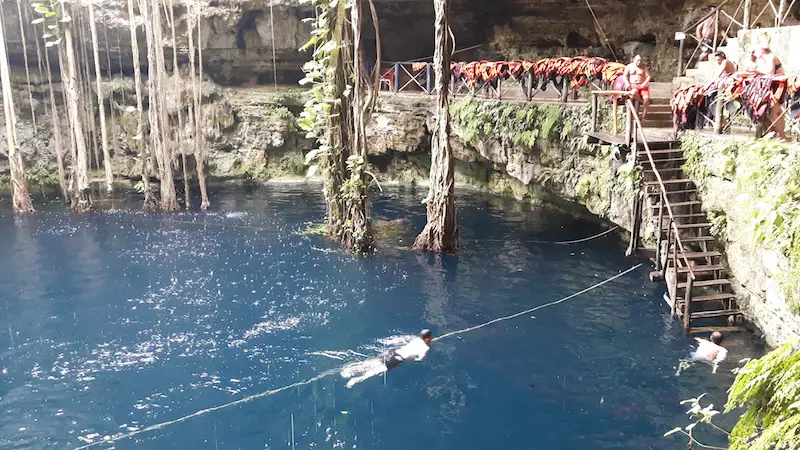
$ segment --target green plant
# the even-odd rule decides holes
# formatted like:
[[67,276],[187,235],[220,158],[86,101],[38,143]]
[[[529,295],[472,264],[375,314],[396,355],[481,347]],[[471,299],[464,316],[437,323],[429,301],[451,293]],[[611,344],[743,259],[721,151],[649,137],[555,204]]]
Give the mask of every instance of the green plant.
[[723,242],[727,240],[727,217],[723,211],[710,211],[706,214],[710,224],[711,224],[710,229],[711,234],[718,238],[718,240]]
[[730,389],[728,402],[725,409],[726,413],[744,406],[745,411],[732,431],[730,438],[730,450],[796,450],[800,449],[800,353],[797,340],[783,345],[761,358],[750,361],[738,371],[736,379]]
[[713,418],[721,412],[715,410],[713,403],[703,407],[700,400],[707,394],[703,394],[698,397],[682,401],[681,405],[690,405],[689,409],[687,412],[692,422],[684,427],[676,427],[664,434],[665,437],[678,433],[685,435],[688,438],[687,447],[691,449],[695,445],[704,448],[726,450],[722,447],[718,447],[702,444],[693,435],[694,429],[701,425],[707,425],[727,435],[730,433],[713,423]]

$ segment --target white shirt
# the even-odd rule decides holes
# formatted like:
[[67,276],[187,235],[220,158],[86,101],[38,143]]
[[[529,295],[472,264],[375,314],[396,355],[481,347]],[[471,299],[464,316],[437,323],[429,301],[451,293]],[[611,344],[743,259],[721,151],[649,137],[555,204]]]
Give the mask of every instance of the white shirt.
[[412,359],[418,361],[422,360],[426,355],[430,347],[421,339],[423,338],[416,337],[408,343],[396,350],[395,353],[405,360]]

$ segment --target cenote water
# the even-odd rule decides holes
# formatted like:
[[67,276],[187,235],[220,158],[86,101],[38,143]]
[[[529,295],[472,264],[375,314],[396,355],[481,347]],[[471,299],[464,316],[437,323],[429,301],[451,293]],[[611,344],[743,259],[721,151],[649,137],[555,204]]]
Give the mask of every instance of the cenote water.
[[[375,219],[411,218],[411,226],[384,240],[382,252],[362,260],[339,253],[322,238],[295,233],[325,214],[319,186],[276,186],[247,191],[215,187],[214,211],[162,215],[134,212],[139,200],[116,204],[130,209],[75,215],[56,205],[42,206],[36,215],[15,219],[6,208],[0,215],[0,448],[74,448],[306,379],[381,350],[383,340],[429,328],[439,335],[556,300],[624,271],[639,262],[624,258],[625,240],[614,233],[579,245],[563,246],[534,243],[588,237],[610,227],[550,209],[524,206],[513,201],[462,193],[459,199],[463,252],[457,256],[435,257],[401,250],[424,225],[423,192],[389,191],[374,202]],[[738,359],[755,356],[747,335],[727,339],[730,358],[715,375],[707,366],[692,367],[676,377],[678,361],[688,355],[693,341],[671,317],[662,299],[663,287],[648,282],[648,265],[582,296],[534,313],[434,343],[427,358],[347,389],[338,375],[97,447],[127,449],[288,449],[329,448],[458,450],[463,449],[680,449],[682,440],[661,436],[674,426],[688,423],[681,400],[707,392],[715,405],[722,405]],[[724,444],[723,436],[702,432],[698,437],[706,444]],[[735,416],[720,421],[730,426]]]

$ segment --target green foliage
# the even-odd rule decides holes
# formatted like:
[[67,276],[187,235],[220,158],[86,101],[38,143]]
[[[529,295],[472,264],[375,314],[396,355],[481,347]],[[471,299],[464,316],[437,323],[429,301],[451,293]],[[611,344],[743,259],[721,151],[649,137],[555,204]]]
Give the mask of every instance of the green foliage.
[[450,107],[453,123],[458,126],[463,140],[470,145],[475,145],[480,141],[487,138],[493,138],[501,140],[504,144],[522,146],[529,148],[535,148],[539,139],[549,139],[560,136],[566,128],[568,135],[572,130],[572,126],[565,127],[565,107],[560,105],[544,105],[531,103],[521,104],[515,104],[498,101],[483,101],[472,98],[468,98],[452,103]]
[[59,182],[58,173],[41,167],[36,167],[28,170],[25,173],[25,177],[28,183],[45,187],[59,186]]
[[737,157],[740,151],[740,144],[725,140],[712,140],[693,133],[686,133],[681,136],[681,147],[687,160],[683,166],[683,171],[693,179],[702,182],[713,174],[732,180],[736,173]]
[[685,172],[702,185],[713,173],[731,179],[735,176],[737,191],[741,194],[737,200],[743,202],[752,213],[749,222],[754,238],[754,244],[780,253],[787,258],[788,263],[779,280],[784,295],[791,310],[800,314],[800,294],[798,284],[800,277],[800,155],[796,146],[769,139],[755,140],[748,143],[735,143],[713,140],[690,134],[684,134],[681,144],[688,161],[682,166]]
[[740,370],[729,392],[729,398],[726,408],[726,412],[742,407],[747,408],[730,435],[730,450],[800,450],[800,350],[796,341],[788,343],[759,359],[750,361]]
[[723,242],[727,240],[727,216],[721,211],[707,211],[707,217],[711,225],[710,227],[710,231],[712,235],[718,238],[718,240]]
[[705,445],[697,441],[693,436],[693,430],[699,426],[703,425],[707,425],[725,434],[729,433],[713,423],[713,418],[719,414],[719,411],[715,410],[713,403],[706,406],[701,405],[701,400],[707,394],[703,394],[698,397],[682,401],[681,405],[689,404],[689,409],[686,413],[692,422],[684,427],[676,427],[664,434],[665,437],[678,433],[682,434],[688,438],[687,444],[687,448],[693,448],[694,443],[700,447],[725,450],[721,448]]
[[42,37],[45,41],[46,48],[61,44],[62,39],[60,29],[62,25],[72,21],[71,16],[62,14],[60,18],[58,17],[61,10],[61,4],[66,0],[48,0],[50,1],[35,3],[31,4],[35,13],[40,15],[30,23],[36,25],[42,24],[47,30]]
[[310,236],[324,236],[328,234],[328,228],[326,223],[318,223],[308,222],[304,224],[305,228],[298,230],[295,234],[299,235]]

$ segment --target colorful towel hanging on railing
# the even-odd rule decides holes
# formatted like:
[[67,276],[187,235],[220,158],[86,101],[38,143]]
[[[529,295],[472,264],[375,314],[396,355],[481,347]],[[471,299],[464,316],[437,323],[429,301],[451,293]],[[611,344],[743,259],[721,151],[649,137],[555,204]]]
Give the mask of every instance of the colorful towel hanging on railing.
[[415,73],[421,72],[421,71],[426,69],[428,65],[428,63],[424,62],[412,62],[412,72]]
[[714,97],[721,95],[724,99],[741,103],[746,114],[755,123],[761,120],[775,104],[783,102],[786,95],[794,95],[800,88],[800,82],[796,75],[788,77],[783,75],[758,75],[748,72],[738,72],[702,84],[694,85],[678,90],[671,99],[673,122],[681,128],[694,128],[697,117],[702,114],[710,118],[715,112],[707,110],[712,102],[708,97]]
[[513,78],[518,80],[529,74],[535,79],[533,88],[540,87],[544,90],[549,82],[553,82],[560,88],[565,80],[570,80],[572,89],[589,85],[591,80],[611,82],[623,73],[625,65],[617,63],[611,63],[603,58],[595,57],[557,57],[537,60],[497,61],[451,62],[451,72],[456,79],[462,81],[471,88],[480,83],[492,83],[499,79]]

